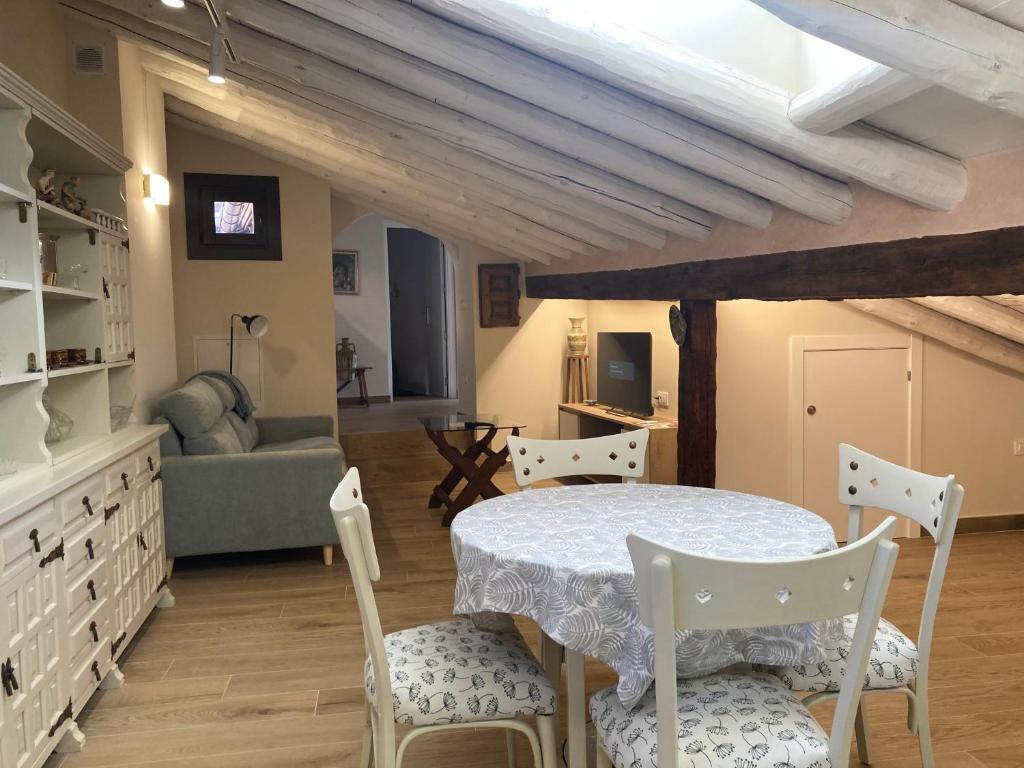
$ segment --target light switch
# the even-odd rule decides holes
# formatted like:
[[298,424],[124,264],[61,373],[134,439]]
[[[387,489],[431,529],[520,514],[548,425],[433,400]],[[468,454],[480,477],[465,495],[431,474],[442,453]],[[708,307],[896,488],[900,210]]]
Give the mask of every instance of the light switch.
[[658,407],[663,408],[670,408],[669,393],[665,391],[657,391],[656,394],[656,402]]
[[1013,442],[1013,454],[1016,456],[1024,456],[1024,439],[1015,439]]

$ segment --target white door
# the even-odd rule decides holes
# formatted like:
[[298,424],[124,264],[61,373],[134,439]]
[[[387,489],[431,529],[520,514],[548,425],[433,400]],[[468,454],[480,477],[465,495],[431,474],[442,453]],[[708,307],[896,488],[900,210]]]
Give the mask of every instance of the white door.
[[[793,501],[819,514],[833,525],[838,541],[847,540],[848,508],[838,502],[838,444],[845,442],[892,462],[907,466],[913,465],[911,431],[912,427],[913,395],[911,387],[912,353],[908,339],[907,348],[887,348],[802,349],[802,365],[795,366],[794,376],[803,375],[794,384],[802,397],[794,397],[791,407],[799,408],[790,421],[800,430],[793,442],[795,450],[791,460],[795,463]],[[879,510],[867,510],[862,531],[869,531],[885,518]],[[914,535],[907,525],[900,535]]]

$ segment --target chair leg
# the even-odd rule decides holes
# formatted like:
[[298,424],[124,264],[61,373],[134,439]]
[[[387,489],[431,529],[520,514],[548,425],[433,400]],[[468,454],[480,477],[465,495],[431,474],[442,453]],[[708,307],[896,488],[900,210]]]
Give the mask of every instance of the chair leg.
[[870,735],[863,700],[858,705],[855,723],[855,729],[859,760],[863,765],[871,765],[870,749],[869,745]]
[[516,754],[515,733],[513,730],[506,730],[506,747],[508,768],[517,768]]
[[596,768],[614,768],[612,761],[599,742],[596,749]]
[[931,740],[928,697],[926,688],[919,688],[916,694],[915,714],[922,764],[923,768],[934,768],[934,759]]
[[557,756],[557,738],[556,721],[553,716],[537,716],[537,727],[541,747],[543,768],[560,768],[560,762]]
[[325,566],[332,566],[333,562],[333,545],[322,545],[322,552],[323,562]]
[[368,701],[366,704],[366,720],[364,728],[361,753],[359,768],[370,768],[371,757],[373,757],[373,730],[371,710],[371,706]]

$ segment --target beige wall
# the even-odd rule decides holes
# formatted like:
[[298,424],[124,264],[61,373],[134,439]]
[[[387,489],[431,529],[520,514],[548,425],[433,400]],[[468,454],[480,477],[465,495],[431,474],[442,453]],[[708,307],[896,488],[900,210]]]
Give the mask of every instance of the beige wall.
[[[230,314],[260,313],[268,317],[271,329],[263,339],[265,399],[263,415],[336,414],[333,302],[330,258],[332,235],[330,188],[325,181],[248,150],[175,125],[167,125],[167,146],[172,198],[170,214],[178,375],[182,380],[194,372],[193,337],[200,335],[227,335]],[[283,260],[271,262],[222,261],[189,261],[186,254],[183,185],[183,172],[228,173],[279,176],[280,183],[281,225]]]
[[847,224],[839,226],[820,223],[777,206],[773,223],[764,231],[725,221],[719,222],[707,242],[699,243],[671,235],[665,248],[659,251],[634,244],[626,254],[602,252],[592,257],[576,256],[568,262],[558,261],[550,265],[531,263],[528,272],[532,274],[574,272],[641,267],[698,260],[723,258],[806,249],[862,242],[872,242],[935,234],[961,233],[1024,224],[1024,188],[1019,181],[1024,175],[1024,150],[984,156],[967,161],[970,183],[967,199],[951,213],[930,211],[856,183],[852,184],[855,206]]
[[[731,301],[718,303],[718,406],[717,486],[788,499],[789,458],[788,403],[791,337],[907,332],[840,304],[820,301],[784,302]],[[963,516],[993,515],[1024,512],[1024,458],[1012,456],[1012,439],[1024,436],[1024,379],[925,338],[921,380],[923,396],[922,435],[922,470],[936,475],[955,474],[966,489]]]

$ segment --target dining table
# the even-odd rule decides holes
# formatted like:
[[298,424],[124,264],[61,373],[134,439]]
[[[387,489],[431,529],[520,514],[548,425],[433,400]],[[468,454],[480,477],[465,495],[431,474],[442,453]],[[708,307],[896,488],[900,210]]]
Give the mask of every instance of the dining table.
[[[451,540],[457,571],[454,612],[471,616],[479,625],[500,627],[513,615],[525,616],[540,625],[543,647],[565,652],[569,767],[582,768],[587,765],[584,660],[589,656],[607,663],[618,675],[617,693],[628,707],[639,701],[653,681],[653,634],[640,620],[635,578],[625,539],[630,532],[643,535],[684,551],[717,557],[750,560],[788,559],[821,553],[838,547],[832,527],[821,517],[798,506],[769,498],[732,491],[672,485],[599,483],[531,489],[482,501],[466,509],[451,524]],[[812,664],[824,660],[824,644],[843,635],[841,617],[798,625],[677,633],[677,667],[680,677],[699,677],[741,662],[775,665]],[[557,668],[546,670],[557,680]]]

